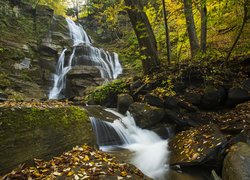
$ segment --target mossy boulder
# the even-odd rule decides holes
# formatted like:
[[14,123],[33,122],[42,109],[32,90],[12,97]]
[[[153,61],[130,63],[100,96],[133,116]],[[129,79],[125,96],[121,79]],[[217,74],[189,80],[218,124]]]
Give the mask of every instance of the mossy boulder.
[[246,180],[250,178],[250,173],[249,168],[250,170],[250,145],[242,142],[239,142],[231,147],[229,150],[229,152],[225,158],[224,161],[222,173],[222,178],[225,180],[236,180],[234,179]]
[[46,108],[34,107],[24,107],[19,105],[17,106],[0,107],[0,174],[6,172],[21,163],[30,163],[35,158],[39,158],[48,159],[70,149],[74,146],[86,143],[90,144],[94,144],[91,124],[85,110],[75,106],[53,107]]

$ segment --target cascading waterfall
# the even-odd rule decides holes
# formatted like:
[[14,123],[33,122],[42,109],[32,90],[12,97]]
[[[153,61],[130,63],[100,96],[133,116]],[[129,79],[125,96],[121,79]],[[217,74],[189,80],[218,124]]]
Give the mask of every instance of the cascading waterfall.
[[91,41],[87,34],[84,30],[81,25],[76,25],[74,21],[68,18],[66,18],[66,22],[67,21],[70,33],[70,36],[71,38],[74,42],[74,46],[76,46],[82,43],[92,44],[91,43]]
[[96,66],[99,70],[102,78],[106,81],[112,79],[117,79],[118,75],[122,73],[122,68],[116,53],[112,53],[112,55],[102,49],[99,49],[91,45],[91,40],[87,34],[83,29],[81,25],[74,24],[76,23],[67,17],[66,20],[68,25],[69,31],[70,36],[73,41],[73,50],[68,61],[68,64],[65,63],[65,52],[68,50],[66,49],[63,50],[59,58],[56,68],[56,72],[53,77],[54,83],[52,88],[49,93],[49,99],[58,99],[60,96],[62,91],[66,86],[66,75],[72,68],[73,62],[75,58],[75,53],[77,48],[80,47],[84,49],[88,49],[86,57],[91,61],[91,65]]
[[101,149],[105,151],[109,151],[116,148],[122,148],[127,149],[134,153],[131,162],[145,174],[150,177],[154,179],[165,179],[168,168],[167,161],[168,153],[168,144],[167,140],[163,140],[154,132],[137,127],[133,118],[127,111],[126,117],[120,114],[111,110],[107,110],[121,118],[116,120],[112,123],[108,122],[99,120],[95,118],[91,117],[91,122],[97,138],[97,142]]

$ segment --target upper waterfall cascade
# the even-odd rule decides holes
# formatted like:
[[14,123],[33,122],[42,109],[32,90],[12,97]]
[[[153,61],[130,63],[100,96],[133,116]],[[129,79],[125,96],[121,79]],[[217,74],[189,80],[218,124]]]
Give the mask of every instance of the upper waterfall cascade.
[[[49,99],[57,99],[61,97],[64,97],[62,92],[66,87],[66,76],[68,72],[72,69],[72,67],[78,64],[84,64],[84,62],[89,65],[94,66],[99,69],[102,78],[106,80],[117,79],[118,75],[122,73],[122,69],[117,53],[110,53],[101,49],[97,48],[93,46],[90,38],[84,30],[80,24],[76,24],[75,22],[68,18],[66,19],[68,26],[70,38],[73,40],[73,50],[69,58],[66,58],[66,53],[67,49],[63,50],[58,60],[55,73],[53,77],[54,83],[52,88],[49,93]],[[76,51],[81,54],[80,58],[76,58]]]
[[152,131],[147,130],[137,127],[135,122],[132,116],[128,113],[124,116],[112,110],[106,110],[113,113],[120,118],[116,120],[112,123],[104,121],[91,117],[91,121],[95,134],[96,134],[97,142],[101,149],[105,151],[109,151],[115,148],[122,148],[127,149],[133,152],[133,156],[131,162],[145,174],[150,177],[154,179],[165,179],[168,168],[167,162],[168,152],[168,140],[162,140],[157,134]]

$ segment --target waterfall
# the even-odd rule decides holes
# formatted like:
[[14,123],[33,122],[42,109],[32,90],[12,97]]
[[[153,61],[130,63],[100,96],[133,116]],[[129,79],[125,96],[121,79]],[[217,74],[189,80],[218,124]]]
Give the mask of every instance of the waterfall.
[[133,153],[131,163],[141,170],[146,175],[154,179],[165,179],[168,168],[167,161],[168,153],[168,144],[167,140],[163,140],[154,132],[137,127],[133,118],[127,111],[126,117],[120,114],[111,110],[107,110],[121,118],[116,120],[112,123],[104,121],[99,120],[91,116],[91,122],[97,138],[97,142],[101,149],[105,151],[109,151],[115,148],[122,148],[127,149]]
[[[78,64],[74,62],[76,58],[75,56],[76,50],[83,54],[86,53],[84,61],[90,61],[92,66],[94,66],[99,69],[101,76],[105,81],[113,79],[117,79],[118,75],[122,73],[122,68],[116,53],[112,53],[112,55],[108,52],[97,48],[92,46],[91,40],[87,34],[84,30],[81,25],[77,24],[69,18],[65,18],[68,25],[69,33],[70,37],[73,41],[73,50],[66,64],[65,55],[66,49],[63,50],[58,60],[55,73],[53,76],[53,82],[54,80],[53,86],[49,93],[49,99],[57,99],[64,96],[62,94],[63,89],[65,89],[66,85],[66,76],[68,72],[72,69],[72,65]],[[80,62],[83,63],[85,62]]]
[[68,18],[66,18],[66,22],[67,21],[70,33],[70,36],[71,38],[74,42],[74,46],[76,46],[82,43],[92,44],[91,43],[91,41],[87,34],[84,30],[81,25],[76,25],[74,21]]

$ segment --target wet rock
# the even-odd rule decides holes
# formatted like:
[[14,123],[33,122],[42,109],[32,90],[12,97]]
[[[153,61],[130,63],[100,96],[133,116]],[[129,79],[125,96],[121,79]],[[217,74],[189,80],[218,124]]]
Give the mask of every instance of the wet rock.
[[170,170],[166,178],[166,179],[173,180],[200,180],[203,179],[196,174],[198,173],[196,173],[192,175],[182,172],[174,171],[175,170]]
[[226,97],[226,93],[224,89],[225,88],[219,87],[218,88],[211,86],[209,86],[205,88],[203,97],[202,98],[201,103],[201,107],[202,107],[206,109],[214,109],[220,105],[224,102]]
[[159,125],[158,125],[150,129],[151,130],[155,132],[157,134],[163,139],[167,139],[173,137],[175,135],[176,127],[175,125],[171,124],[161,124]]
[[132,104],[131,104],[129,108],[129,110],[135,119],[136,125],[142,128],[147,128],[152,126],[164,120],[165,114],[165,113],[164,109],[153,106],[148,105],[144,103],[140,103],[136,102]]
[[178,101],[176,97],[172,96],[167,96],[164,100],[164,107],[170,109],[174,109],[178,107]]
[[120,94],[118,95],[117,106],[118,112],[123,113],[121,114],[125,114],[127,110],[128,110],[130,105],[134,102],[133,99],[133,97],[128,94]]
[[222,176],[223,180],[237,180],[235,179],[244,180],[249,180],[250,176],[250,145],[245,143],[239,142],[230,148],[229,152],[226,156],[224,160],[222,172]]
[[88,105],[90,106],[85,106],[84,108],[87,112],[89,117],[95,117],[96,119],[100,119],[104,121],[111,122],[112,122],[117,119],[119,119],[119,117],[108,111],[106,111],[104,107],[97,105]]
[[71,79],[76,78],[80,79],[82,78],[93,77],[93,78],[97,77],[101,77],[100,71],[99,71],[97,67],[91,66],[86,66],[80,65],[78,66],[74,66],[68,73],[68,78]]
[[68,79],[67,87],[66,89],[70,92],[66,94],[66,97],[75,96],[84,96],[85,94],[85,93],[89,87],[93,87],[102,85],[105,80],[102,78],[97,78],[87,77],[83,79],[82,78],[78,78]]
[[215,166],[219,163],[227,141],[226,137],[220,132],[218,127],[214,124],[206,125],[188,130],[177,134],[176,136],[170,139],[169,146],[170,151],[172,152],[170,158],[170,165],[181,165],[186,166],[206,164],[206,165]]
[[186,92],[184,96],[187,101],[194,105],[200,105],[201,99],[202,98],[201,94],[200,94],[196,92]]
[[92,116],[91,121],[93,127],[93,131],[95,132],[96,137],[97,145],[101,147],[102,146],[123,145],[125,143],[127,143],[121,137],[117,131],[109,124],[104,121],[103,119],[100,119],[93,117]]
[[148,94],[145,95],[144,101],[150,105],[162,108],[164,107],[163,100],[158,97],[148,93]]
[[[177,125],[178,129],[184,129],[188,127],[195,127],[199,125],[207,124],[207,120],[202,118],[200,114],[201,113],[195,112],[193,113],[181,112],[178,110],[173,110],[165,109],[165,122],[167,122],[172,123]],[[182,108],[181,111],[183,111]]]
[[95,144],[93,137],[93,133],[89,119],[84,110],[73,106],[43,108],[49,105],[45,105],[40,107],[33,107],[27,102],[25,106],[21,103],[18,105],[13,105],[10,101],[9,106],[0,106],[0,157],[0,174],[7,171],[16,166],[25,162],[31,162],[35,158],[44,158],[46,159],[58,155],[64,151],[68,150],[77,145],[87,143]]
[[227,105],[232,106],[233,106],[242,102],[246,101],[250,99],[250,95],[248,91],[244,89],[238,87],[234,87],[230,89],[229,88],[228,97]]

